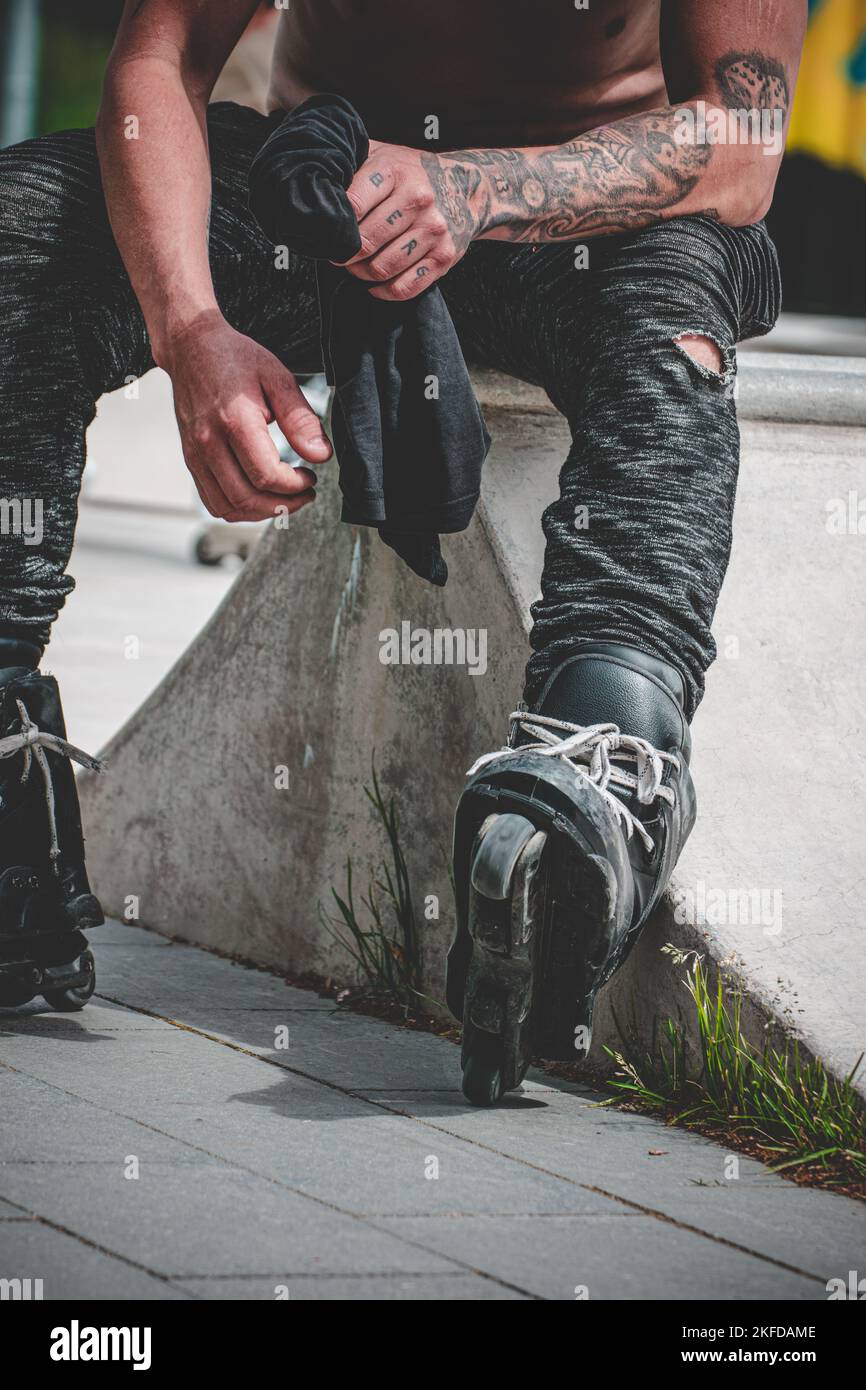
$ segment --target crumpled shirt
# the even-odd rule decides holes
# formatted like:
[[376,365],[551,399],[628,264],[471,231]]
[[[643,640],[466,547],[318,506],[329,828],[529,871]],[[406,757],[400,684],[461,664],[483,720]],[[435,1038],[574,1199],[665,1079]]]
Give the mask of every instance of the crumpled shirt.
[[343,522],[377,527],[381,537],[418,575],[436,585],[446,583],[447,569],[438,535],[467,528],[479,496],[482,469],[491,441],[470,381],[457,334],[440,289],[435,284],[410,301],[395,304],[370,297],[367,286],[342,267],[362,246],[357,220],[345,192],[368,155],[369,141],[362,119],[350,102],[338,95],[320,94],[307,99],[284,117],[254,159],[250,174],[250,208],[270,240],[316,260],[323,360],[328,381],[335,391],[331,428],[339,467]]

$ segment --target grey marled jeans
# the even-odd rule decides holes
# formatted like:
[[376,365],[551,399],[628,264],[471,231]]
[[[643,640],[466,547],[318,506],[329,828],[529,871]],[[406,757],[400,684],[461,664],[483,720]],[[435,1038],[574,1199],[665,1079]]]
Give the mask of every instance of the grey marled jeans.
[[[561,494],[541,518],[547,542],[541,596],[535,607],[526,696],[531,699],[553,667],[582,639],[627,642],[675,665],[686,678],[690,715],[701,697],[704,673],[715,655],[710,625],[729,556],[739,441],[732,387],[736,341],[767,332],[779,312],[779,279],[774,248],[763,225],[730,230],[703,216],[668,220],[642,231],[590,241],[588,269],[576,269],[574,246],[477,242],[442,284],[467,357],[541,385],[570,423],[573,442],[561,474]],[[43,538],[38,546],[13,533],[0,537],[0,636],[19,636],[43,645],[74,581],[66,573],[75,527],[86,431],[100,396],[153,366],[146,328],[107,222],[92,132],[80,130],[47,136],[0,152],[0,500],[43,500]],[[289,270],[276,268],[273,252],[247,210],[247,169],[267,130],[267,121],[249,109],[222,103],[209,110],[214,189],[210,250],[217,296],[230,323],[269,347],[294,371],[321,369],[312,263],[298,257]],[[674,341],[690,331],[710,337],[724,349],[723,373],[698,367]]]

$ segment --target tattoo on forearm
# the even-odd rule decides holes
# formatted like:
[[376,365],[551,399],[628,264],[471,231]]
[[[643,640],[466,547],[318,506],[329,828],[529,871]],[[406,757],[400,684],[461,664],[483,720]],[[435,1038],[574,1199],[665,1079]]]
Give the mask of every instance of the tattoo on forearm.
[[[564,145],[534,153],[515,148],[459,151],[421,155],[440,210],[447,220],[461,253],[480,229],[514,241],[573,240],[582,236],[629,231],[665,216],[676,216],[678,207],[695,188],[714,156],[714,145],[687,143],[678,138],[678,108],[670,107],[638,114],[588,132]],[[725,105],[738,109],[787,108],[789,93],[785,70],[777,60],[753,52],[728,54],[716,65],[716,80]],[[719,216],[709,207],[702,215]]]
[[621,231],[640,226],[681,201],[695,185],[711,154],[710,147],[681,145],[675,139],[674,111],[668,109],[637,115],[587,133],[561,146],[532,155],[518,149],[467,151],[431,156],[441,162],[442,174],[431,180],[441,209],[452,222],[452,207],[466,201],[458,196],[472,172],[484,178],[480,197],[477,201],[477,222],[467,236],[476,235],[476,227],[500,228],[505,238],[517,241],[571,240],[582,235]]

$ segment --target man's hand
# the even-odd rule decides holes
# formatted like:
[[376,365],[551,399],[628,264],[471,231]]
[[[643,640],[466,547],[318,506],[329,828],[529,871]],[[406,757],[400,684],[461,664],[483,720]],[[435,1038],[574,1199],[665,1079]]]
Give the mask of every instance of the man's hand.
[[275,420],[299,455],[311,464],[323,464],[333,452],[318,419],[305,400],[291,373],[265,348],[233,329],[216,311],[174,337],[169,350],[159,358],[171,378],[185,461],[208,512],[229,521],[258,521],[273,517],[280,507],[292,514],[315,498],[313,471],[282,462],[266,426]]
[[357,172],[347,193],[357,217],[362,241],[362,248],[346,267],[357,278],[376,284],[370,295],[383,300],[403,301],[416,297],[460,260],[480,228],[475,198],[482,180],[478,170],[470,169],[466,177],[453,178],[437,154],[371,140],[369,157]]

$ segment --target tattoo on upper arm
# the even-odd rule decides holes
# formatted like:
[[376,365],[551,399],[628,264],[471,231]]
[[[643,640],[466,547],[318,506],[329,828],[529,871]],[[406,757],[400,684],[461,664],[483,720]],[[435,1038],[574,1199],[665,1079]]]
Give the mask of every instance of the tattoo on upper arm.
[[783,114],[787,112],[789,101],[789,87],[785,68],[778,60],[756,51],[746,53],[730,52],[718,60],[715,67],[716,82],[728,109],[761,110],[781,110]]

